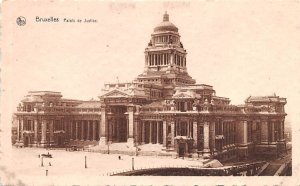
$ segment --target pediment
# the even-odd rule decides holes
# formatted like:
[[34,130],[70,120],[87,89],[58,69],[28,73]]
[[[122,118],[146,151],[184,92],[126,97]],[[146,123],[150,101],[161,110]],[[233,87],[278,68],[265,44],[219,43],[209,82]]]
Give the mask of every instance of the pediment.
[[106,93],[101,96],[102,97],[106,97],[104,98],[111,97],[115,98],[118,97],[129,97],[129,95],[119,90],[113,90],[111,91]]

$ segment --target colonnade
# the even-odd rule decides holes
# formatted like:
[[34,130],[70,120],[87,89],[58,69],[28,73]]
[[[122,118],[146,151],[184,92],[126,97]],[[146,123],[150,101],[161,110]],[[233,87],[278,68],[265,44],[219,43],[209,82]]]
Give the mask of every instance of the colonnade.
[[172,61],[171,59],[172,57],[174,61],[173,63],[179,66],[183,66],[182,67],[186,66],[186,58],[184,56],[176,54],[162,53],[158,54],[148,54],[148,56],[146,56],[146,61],[148,66],[157,66],[169,65],[171,62]]
[[170,54],[166,53],[163,53],[159,54],[149,54],[148,57],[147,62],[149,66],[165,65],[168,65],[170,62]]
[[142,121],[140,127],[139,134],[140,138],[139,140],[141,144],[149,143],[152,144],[163,144],[164,138],[166,138],[166,132],[164,129],[163,125],[163,121]]
[[276,120],[262,120],[261,123],[261,142],[265,142],[270,143],[278,141],[284,140],[284,121]]
[[99,140],[99,120],[74,120],[76,121],[72,121],[70,127],[70,140],[88,140],[92,141]]
[[[211,127],[209,122],[205,122],[200,125],[197,121],[187,122],[166,121],[156,120],[158,121],[152,120],[145,120],[140,123],[138,138],[139,144],[163,144],[164,147],[174,148],[175,136],[185,136],[188,138],[193,138],[194,140],[193,148],[197,150],[199,141],[199,135],[201,132],[203,136],[203,151],[209,151],[210,147],[210,127]],[[202,132],[199,129],[200,126],[202,126]]]
[[[219,122],[211,121],[205,121],[200,123],[190,120],[183,121],[177,120],[166,121],[162,120],[135,120],[133,107],[128,107],[128,116],[121,118],[118,122],[113,119],[104,117],[106,120],[104,127],[100,122],[100,118],[96,120],[73,120],[61,119],[58,123],[62,125],[54,127],[57,123],[54,119],[32,119],[28,123],[24,117],[18,119],[17,128],[17,143],[24,144],[24,136],[29,137],[31,144],[41,144],[41,146],[48,144],[55,144],[55,137],[57,132],[64,136],[65,140],[99,141],[100,137],[105,137],[108,141],[115,142],[130,142],[131,145],[135,142],[142,144],[163,144],[164,147],[174,147],[175,136],[185,136],[194,140],[193,148],[208,151],[216,146],[227,146],[231,144],[247,144],[256,140],[257,143],[271,143],[284,140],[284,120],[277,120],[273,119],[269,120],[237,121],[233,120],[229,121],[224,120]],[[203,144],[200,149],[198,143]],[[120,123],[121,119],[123,123]]]

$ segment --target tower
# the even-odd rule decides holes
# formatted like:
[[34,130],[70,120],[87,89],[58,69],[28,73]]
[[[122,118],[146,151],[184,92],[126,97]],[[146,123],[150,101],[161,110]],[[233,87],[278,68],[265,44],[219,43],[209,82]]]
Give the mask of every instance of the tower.
[[187,53],[183,46],[182,42],[180,40],[180,36],[177,28],[174,24],[170,22],[169,17],[166,11],[163,17],[163,21],[157,25],[151,35],[151,39],[147,46],[145,50],[145,63],[144,70],[143,74],[139,75],[137,79],[139,82],[143,82],[146,84],[154,84],[162,87],[163,97],[167,98],[173,95],[175,86],[180,85],[195,84],[195,80],[190,77],[187,72],[187,68],[186,57]]

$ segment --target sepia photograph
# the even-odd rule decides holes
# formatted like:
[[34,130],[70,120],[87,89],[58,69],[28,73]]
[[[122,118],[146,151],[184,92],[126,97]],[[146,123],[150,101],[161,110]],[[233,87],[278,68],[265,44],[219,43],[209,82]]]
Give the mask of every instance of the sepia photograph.
[[300,66],[300,1],[116,1],[3,1],[1,7],[1,144],[0,185],[219,185],[299,185],[299,153],[298,146],[300,114],[298,106],[300,99],[300,76],[298,70]]

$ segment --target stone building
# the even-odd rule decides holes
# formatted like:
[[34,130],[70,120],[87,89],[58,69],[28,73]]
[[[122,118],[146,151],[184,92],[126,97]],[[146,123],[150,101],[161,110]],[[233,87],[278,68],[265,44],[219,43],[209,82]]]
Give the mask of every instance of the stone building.
[[131,82],[127,83],[106,83],[98,100],[85,101],[67,99],[63,98],[60,92],[44,91],[30,91],[20,103],[15,114],[17,129],[17,137],[16,146],[29,147],[63,147],[67,145],[76,145],[80,146],[95,145],[100,147],[108,144],[123,143],[130,149],[148,144],[157,144],[161,147],[161,151],[177,153],[182,156],[204,155],[202,156],[224,159],[232,157],[246,158],[252,154],[275,155],[283,151],[285,146],[284,131],[284,121],[286,114],[284,110],[286,99],[275,95],[258,97],[251,96],[246,99],[244,105],[231,105],[229,98],[217,96],[212,86],[198,83],[188,74],[186,57],[187,53],[180,39],[178,28],[169,21],[169,15],[165,12],[162,22],[155,27],[145,51],[145,59],[144,72]]

